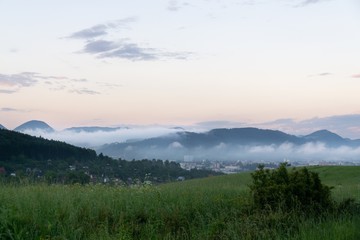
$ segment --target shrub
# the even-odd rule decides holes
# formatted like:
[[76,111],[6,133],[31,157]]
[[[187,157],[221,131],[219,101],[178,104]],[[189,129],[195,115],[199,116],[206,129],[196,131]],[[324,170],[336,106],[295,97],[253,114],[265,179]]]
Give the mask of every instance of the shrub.
[[332,210],[334,206],[334,202],[331,196],[331,188],[322,184],[320,179],[317,173],[309,171],[307,168],[297,169],[293,169],[289,172],[286,167],[286,163],[280,165],[278,169],[274,170],[264,169],[263,165],[259,166],[257,171],[251,174],[252,176],[252,185],[249,186],[253,197],[253,204],[256,209],[262,209],[288,211],[301,211],[305,213],[312,212],[318,213],[322,211]]

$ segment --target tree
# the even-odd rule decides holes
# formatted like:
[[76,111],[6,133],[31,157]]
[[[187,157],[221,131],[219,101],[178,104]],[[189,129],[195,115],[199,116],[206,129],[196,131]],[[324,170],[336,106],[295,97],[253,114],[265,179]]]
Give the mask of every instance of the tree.
[[286,163],[280,165],[278,169],[270,171],[269,169],[264,169],[263,165],[259,166],[257,171],[251,174],[252,178],[252,185],[249,186],[252,194],[254,206],[258,209],[264,209],[288,211],[298,210],[303,211],[318,212],[326,210],[330,210],[335,206],[331,196],[331,188],[322,184],[320,179],[317,173],[309,171],[307,168],[297,169],[293,169],[289,173],[286,167]]

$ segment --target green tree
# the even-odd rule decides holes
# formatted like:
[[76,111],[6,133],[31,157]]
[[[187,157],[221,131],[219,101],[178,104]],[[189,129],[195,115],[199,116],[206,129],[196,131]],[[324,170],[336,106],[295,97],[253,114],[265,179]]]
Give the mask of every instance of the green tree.
[[312,172],[306,168],[298,169],[293,169],[289,172],[285,164],[281,164],[278,169],[274,170],[264,169],[263,165],[259,166],[257,171],[252,174],[252,184],[250,188],[252,195],[255,208],[262,209],[289,211],[297,210],[309,212],[319,212],[333,209],[334,205],[331,195],[331,188],[321,183],[318,173]]

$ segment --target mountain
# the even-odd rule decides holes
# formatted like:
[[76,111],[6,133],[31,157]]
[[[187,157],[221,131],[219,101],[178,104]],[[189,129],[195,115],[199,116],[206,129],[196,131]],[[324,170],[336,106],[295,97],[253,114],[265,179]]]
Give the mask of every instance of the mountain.
[[22,124],[14,129],[14,131],[22,132],[29,131],[33,131],[40,130],[46,132],[54,132],[54,129],[51,127],[46,123],[42,121],[36,120],[32,120]]
[[305,136],[303,138],[307,140],[307,141],[311,141],[322,142],[330,146],[346,145],[352,142],[350,141],[352,140],[342,138],[342,137],[338,135],[327,130],[320,130]]
[[14,131],[0,129],[0,167],[1,171],[0,175],[3,174],[27,178],[37,181],[46,181],[50,183],[87,183],[90,181],[100,183],[107,183],[112,181],[117,183],[121,180],[125,183],[132,179],[149,180],[155,182],[164,182],[176,180],[179,176],[183,176],[187,179],[202,177],[206,177],[210,175],[218,175],[218,173],[208,170],[196,170],[188,171],[182,168],[179,163],[159,160],[145,160],[137,161],[115,160],[101,154],[97,155],[95,151],[90,149],[77,147],[63,142],[45,139]]
[[0,129],[7,129],[2,125],[0,124]]
[[72,131],[77,133],[82,132],[90,132],[90,133],[102,131],[105,132],[110,132],[118,130],[124,128],[118,127],[104,127],[94,126],[90,126],[88,127],[74,127],[65,129],[64,131]]
[[234,128],[232,129],[216,129],[209,131],[207,135],[212,137],[218,142],[220,141],[226,143],[246,145],[250,145],[279,144],[286,142],[297,143],[302,143],[301,139],[295,136],[287,134],[283,132],[274,130],[270,130],[254,128]]
[[238,155],[240,151],[233,151],[239,146],[254,146],[275,144],[279,145],[286,142],[296,144],[301,144],[305,141],[298,137],[284,133],[280,131],[257,129],[259,128],[235,128],[231,129],[214,129],[204,133],[184,132],[180,132],[160,137],[146,139],[141,141],[109,144],[103,146],[97,149],[97,152],[102,152],[110,156],[126,158],[128,159],[135,158],[153,158],[174,159],[179,160],[183,159],[184,155],[195,155],[200,156],[206,159],[218,159]]
[[305,136],[295,136],[279,131],[254,128],[240,128],[226,129],[222,129],[214,129],[203,133],[185,132],[179,132],[159,137],[136,141],[108,144],[96,149],[98,153],[102,152],[110,156],[128,159],[137,158],[156,158],[182,160],[188,155],[200,159],[218,160],[241,159],[245,160],[274,159],[283,159],[290,156],[301,158],[310,154],[317,158],[325,157],[326,148],[334,148],[342,146],[356,147],[360,147],[360,140],[354,140],[346,139],[326,130],[321,130]]
[[0,132],[0,140],[1,138],[0,145],[1,160],[10,160],[18,156],[22,156],[24,158],[35,159],[41,161],[50,159],[54,160],[61,159],[68,159],[72,158],[79,161],[90,160],[95,159],[97,155],[94,150],[77,147],[63,142],[53,140],[49,140],[39,137],[30,136],[30,135],[14,131],[6,130],[2,129]]
[[173,128],[169,128],[172,129],[181,131],[185,131],[186,130],[182,127],[171,127]]

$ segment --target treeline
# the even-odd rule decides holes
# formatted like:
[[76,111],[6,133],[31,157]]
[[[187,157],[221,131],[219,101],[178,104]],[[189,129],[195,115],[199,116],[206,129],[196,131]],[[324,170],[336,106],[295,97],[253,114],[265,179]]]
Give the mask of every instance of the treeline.
[[79,161],[85,161],[92,160],[96,159],[97,155],[95,151],[90,149],[82,148],[71,145],[63,142],[52,140],[48,140],[41,137],[35,137],[25,134],[13,131],[8,130],[0,129],[0,159],[3,161],[9,161],[12,157],[17,156],[25,156],[31,159],[37,159],[41,161],[50,159],[54,160],[71,158],[75,158]]
[[39,137],[35,137],[12,131],[4,130],[0,130],[0,174],[4,181],[19,181],[25,179],[32,181],[45,181],[49,183],[62,183],[66,184],[77,183],[85,184],[91,182],[98,183],[131,184],[139,182],[150,181],[154,183],[160,183],[178,180],[206,177],[212,175],[218,175],[219,173],[207,170],[193,170],[189,171],[182,169],[179,163],[169,161],[155,160],[138,160],[128,161],[120,159],[115,160],[102,154],[97,155],[95,151],[89,149],[76,147],[60,141],[49,140]]
[[189,171],[182,168],[179,163],[166,160],[167,161],[157,160],[149,160],[145,159],[140,161],[133,160],[129,161],[119,159],[118,162],[119,165],[118,176],[123,179],[127,179],[132,178],[139,179],[143,181],[149,180],[153,182],[165,182],[169,181],[178,180],[200,178],[206,177],[214,175],[219,175],[221,174],[210,170],[204,170],[192,169]]

